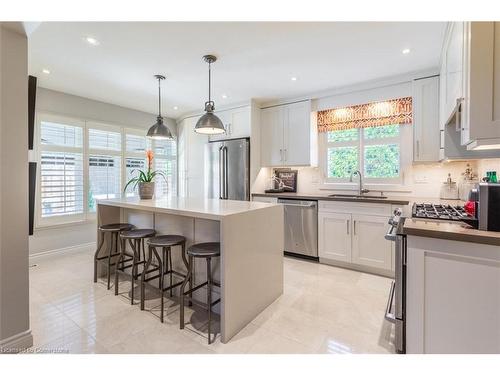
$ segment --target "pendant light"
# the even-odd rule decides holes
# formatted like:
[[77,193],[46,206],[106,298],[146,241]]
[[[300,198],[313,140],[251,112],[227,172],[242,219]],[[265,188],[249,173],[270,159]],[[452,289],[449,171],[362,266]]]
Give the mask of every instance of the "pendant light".
[[161,75],[156,75],[154,76],[158,81],[158,87],[159,101],[158,99],[159,112],[156,123],[150,127],[147,133],[147,137],[155,139],[174,139],[170,131],[167,126],[163,122],[163,118],[161,114],[161,81],[165,79],[165,77]]
[[211,99],[211,64],[217,60],[216,56],[210,55],[203,56],[204,61],[209,64],[209,81],[208,100],[205,104],[205,109],[206,113],[197,121],[194,131],[201,134],[205,134],[209,135],[214,134],[222,134],[226,131],[222,122],[213,112],[215,109],[214,103]]

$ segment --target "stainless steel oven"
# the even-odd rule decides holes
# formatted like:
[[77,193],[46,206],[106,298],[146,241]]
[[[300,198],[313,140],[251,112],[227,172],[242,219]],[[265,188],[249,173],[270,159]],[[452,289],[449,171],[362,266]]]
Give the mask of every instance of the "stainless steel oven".
[[306,258],[318,259],[318,202],[314,200],[305,200],[285,199],[279,198],[278,203],[284,204],[285,228],[285,253]]
[[395,324],[395,347],[398,353],[406,353],[406,264],[407,254],[407,243],[406,236],[402,234],[402,226],[404,223],[404,218],[400,209],[396,209],[393,216],[389,221],[389,228],[385,236],[386,239],[394,242],[395,248],[395,279],[391,285],[390,291],[385,314],[385,319]]

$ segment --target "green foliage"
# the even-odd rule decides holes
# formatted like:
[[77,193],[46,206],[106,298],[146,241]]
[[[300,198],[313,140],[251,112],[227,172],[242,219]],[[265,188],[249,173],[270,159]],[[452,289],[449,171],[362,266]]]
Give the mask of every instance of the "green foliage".
[[[389,125],[385,126],[371,127],[362,129],[351,129],[328,132],[328,139],[329,145],[327,157],[328,167],[328,178],[348,178],[352,171],[359,169],[359,146],[342,146],[342,143],[358,141],[361,132],[363,139],[374,141],[378,139],[398,138],[400,130],[399,125]],[[364,176],[368,178],[394,178],[399,177],[400,155],[400,149],[398,144],[370,144],[364,146],[363,154]],[[338,146],[332,147],[336,142]]]
[[364,175],[368,178],[394,178],[399,176],[399,146],[395,144],[388,144],[384,145],[371,145],[365,146],[364,155]]
[[135,169],[130,173],[133,174],[137,171],[139,175],[136,177],[134,177],[128,181],[124,188],[124,192],[130,184],[133,184],[133,189],[136,189],[135,188],[139,182],[152,182],[155,178],[157,176],[161,176],[167,183],[167,179],[165,173],[162,171],[152,171],[149,169],[145,172],[142,171],[137,169]]
[[369,127],[364,129],[364,139],[379,139],[384,138],[399,137],[399,125],[387,125],[385,126]]
[[328,178],[345,178],[349,177],[351,172],[358,169],[358,148],[354,146],[355,147],[333,147],[328,149]]

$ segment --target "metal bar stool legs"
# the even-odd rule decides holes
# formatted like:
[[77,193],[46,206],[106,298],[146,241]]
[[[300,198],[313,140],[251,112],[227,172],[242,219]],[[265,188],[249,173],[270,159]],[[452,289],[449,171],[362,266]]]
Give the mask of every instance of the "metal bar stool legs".
[[[220,257],[220,243],[216,242],[212,242],[208,243],[202,243],[196,244],[190,247],[187,252],[188,258],[188,272],[181,286],[180,297],[180,329],[184,329],[185,325],[184,316],[184,308],[186,295],[191,302],[195,302],[192,297],[193,292],[207,285],[207,295],[205,308],[207,309],[208,319],[207,332],[208,330],[208,344],[212,344],[212,329],[211,325],[212,321],[212,307],[216,304],[220,302],[220,298],[215,301],[212,301],[212,287],[215,286],[220,287],[220,284],[214,281],[212,277],[211,262],[212,257]],[[207,281],[192,288],[193,270],[193,263],[195,258],[205,258],[206,262]],[[189,282],[190,286],[188,291],[184,290]]]

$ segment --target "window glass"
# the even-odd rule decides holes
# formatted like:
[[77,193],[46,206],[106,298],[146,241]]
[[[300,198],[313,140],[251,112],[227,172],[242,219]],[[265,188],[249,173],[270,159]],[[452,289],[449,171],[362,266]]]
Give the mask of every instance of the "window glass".
[[328,142],[337,142],[356,141],[358,138],[359,130],[355,128],[351,129],[343,130],[332,131],[328,132]]
[[45,218],[53,216],[78,214],[83,213],[83,166],[81,153],[49,152],[44,151],[41,153],[40,172],[40,188],[41,216]]
[[119,132],[115,132],[98,129],[94,129],[90,128],[89,131],[89,149],[101,149],[108,150],[121,151],[121,135]]
[[400,156],[399,145],[395,144],[384,144],[380,145],[368,145],[364,147],[364,174],[365,178],[394,178],[399,177]]
[[399,136],[400,129],[400,125],[389,125],[385,126],[369,127],[364,129],[364,139],[390,138]]
[[94,212],[96,208],[96,199],[111,199],[120,197],[121,193],[121,179],[120,157],[116,156],[96,155],[89,155],[89,182],[88,205],[89,211]]
[[[142,170],[143,172],[146,168],[146,162],[145,158],[132,158],[128,157],[126,160],[126,184],[132,177],[138,177],[138,173],[137,170]],[[135,184],[133,183],[127,187],[126,192],[126,197],[130,197],[138,195],[137,188],[134,188]]]
[[358,169],[358,147],[354,146],[347,147],[334,147],[328,148],[328,178],[345,178],[349,177],[351,172]]
[[83,130],[81,127],[68,125],[53,122],[43,121],[41,123],[41,145],[51,145],[71,147],[83,147]]

